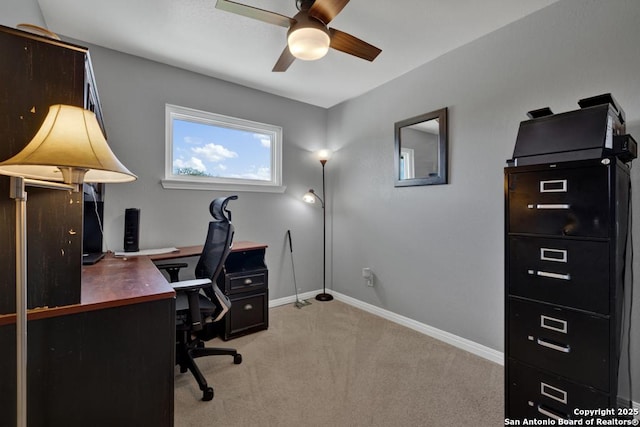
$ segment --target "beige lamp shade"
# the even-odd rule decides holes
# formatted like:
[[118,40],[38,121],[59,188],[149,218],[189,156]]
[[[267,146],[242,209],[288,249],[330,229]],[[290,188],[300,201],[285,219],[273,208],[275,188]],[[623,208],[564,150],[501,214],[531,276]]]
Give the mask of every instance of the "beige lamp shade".
[[0,163],[0,174],[52,181],[63,181],[69,184],[78,184],[84,182],[116,183],[133,181],[138,178],[118,160],[109,147],[96,118],[94,113],[79,107],[58,104],[50,106],[49,111],[41,127],[25,148],[13,157]]

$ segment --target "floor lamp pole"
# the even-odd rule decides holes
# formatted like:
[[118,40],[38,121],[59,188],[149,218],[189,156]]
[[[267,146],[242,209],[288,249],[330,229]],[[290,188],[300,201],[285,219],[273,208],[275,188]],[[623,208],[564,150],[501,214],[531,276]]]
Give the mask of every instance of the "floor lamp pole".
[[322,167],[322,200],[323,222],[323,292],[319,294],[314,298],[319,301],[329,301],[333,300],[333,295],[326,293],[326,205],[325,182],[325,165],[327,161],[326,159],[320,160]]
[[11,178],[11,197],[15,199],[16,217],[16,286],[15,290],[16,296],[16,403],[16,421],[18,427],[27,427],[27,421],[27,296],[27,262],[26,209],[26,194],[23,177]]
[[25,189],[27,185],[35,187],[60,190],[75,190],[74,186],[65,184],[28,179],[21,177],[10,177],[10,197],[15,200],[16,216],[16,251],[15,256],[16,260],[16,285],[15,290],[16,298],[16,427],[27,427],[27,315],[27,208],[27,193]]

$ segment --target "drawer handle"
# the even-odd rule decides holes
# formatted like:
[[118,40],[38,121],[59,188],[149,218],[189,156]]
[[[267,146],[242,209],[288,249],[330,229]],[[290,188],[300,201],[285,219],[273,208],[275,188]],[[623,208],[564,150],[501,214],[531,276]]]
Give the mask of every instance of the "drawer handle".
[[566,179],[562,180],[556,180],[540,181],[540,193],[561,192],[567,192],[567,180]]
[[545,409],[542,405],[537,405],[537,410],[539,413],[548,417],[556,420],[567,419],[567,418],[560,417],[562,416],[556,414],[549,410]]
[[570,205],[568,204],[529,204],[526,206],[530,209],[549,210],[570,209]]
[[569,353],[570,351],[570,345],[564,346],[552,343],[549,342],[539,338],[536,341],[538,345],[564,353]]
[[544,328],[562,333],[567,333],[567,321],[566,321],[542,315],[540,317],[540,327]]
[[528,274],[532,275],[536,275],[540,277],[543,277],[557,279],[569,281],[571,278],[570,274],[563,274],[550,272],[542,271],[528,270]]
[[252,279],[248,278],[247,277],[244,281],[245,286],[246,285],[249,285],[253,283]]
[[247,304],[245,305],[244,305],[243,309],[246,311],[252,310],[253,308],[252,304]]
[[546,248],[540,248],[540,260],[545,261],[550,261],[563,263],[567,263],[568,256],[568,252],[569,251],[565,250]]
[[541,395],[548,397],[557,401],[566,405],[567,401],[567,392],[558,388],[549,385],[541,381],[540,386],[540,391]]

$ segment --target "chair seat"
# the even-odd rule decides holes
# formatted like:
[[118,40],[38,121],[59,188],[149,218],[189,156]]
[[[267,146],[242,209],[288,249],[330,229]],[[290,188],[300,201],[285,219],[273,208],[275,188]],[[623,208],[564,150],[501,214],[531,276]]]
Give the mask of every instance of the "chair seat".
[[[178,293],[176,296],[176,312],[179,314],[184,311],[188,311],[189,309],[188,296],[184,293]],[[208,298],[203,295],[199,295],[199,305],[201,312],[206,312],[211,313],[215,312],[217,308]]]
[[[189,307],[188,296],[184,293],[178,293],[176,296],[176,330],[184,330],[192,328],[188,321]],[[213,318],[218,311],[219,313],[219,308],[203,295],[199,293],[199,303],[200,311],[204,324],[208,324],[212,321],[207,319]]]

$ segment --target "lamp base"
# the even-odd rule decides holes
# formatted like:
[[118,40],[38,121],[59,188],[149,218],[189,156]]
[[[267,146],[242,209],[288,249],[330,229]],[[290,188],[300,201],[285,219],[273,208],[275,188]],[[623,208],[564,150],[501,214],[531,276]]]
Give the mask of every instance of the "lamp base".
[[329,301],[333,300],[333,296],[331,294],[325,293],[321,293],[317,295],[316,295],[315,299],[319,301]]

